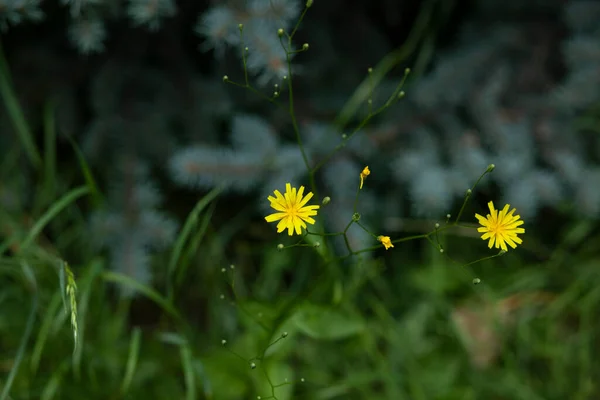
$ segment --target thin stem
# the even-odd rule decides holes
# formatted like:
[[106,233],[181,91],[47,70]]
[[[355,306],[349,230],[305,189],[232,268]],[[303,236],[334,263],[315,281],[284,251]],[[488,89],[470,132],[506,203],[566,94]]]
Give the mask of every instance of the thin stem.
[[[287,81],[288,87],[288,94],[289,108],[288,110],[297,142],[306,168],[309,174],[309,178],[312,191],[315,195],[316,200],[320,199],[317,190],[314,178],[306,152],[302,140],[295,113],[293,92],[291,59],[289,49],[291,48],[292,44],[291,40],[293,35],[290,35],[288,39],[288,47],[285,46],[282,39],[280,37],[280,42],[286,54],[286,57],[288,73]],[[298,23],[296,27],[297,29]]]
[[492,171],[491,170],[489,166],[485,172],[480,175],[480,176],[474,184],[467,193],[464,200],[460,210],[455,220],[454,225],[458,224],[459,221],[465,208],[467,203],[470,198],[476,187],[486,174],[487,174]]

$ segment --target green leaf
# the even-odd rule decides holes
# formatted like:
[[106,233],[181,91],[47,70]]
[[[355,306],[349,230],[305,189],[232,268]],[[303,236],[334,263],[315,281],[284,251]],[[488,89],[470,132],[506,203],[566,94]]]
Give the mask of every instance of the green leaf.
[[282,362],[269,362],[264,366],[266,376],[263,374],[254,374],[256,391],[258,396],[262,398],[272,398],[269,396],[273,396],[280,400],[288,400],[292,398],[294,383],[294,372],[290,366]]
[[308,336],[315,339],[330,340],[335,340],[344,338],[361,333],[365,328],[365,324],[359,315],[354,314],[330,307],[321,306],[312,304],[306,304],[300,307],[292,318],[297,328],[302,332]]

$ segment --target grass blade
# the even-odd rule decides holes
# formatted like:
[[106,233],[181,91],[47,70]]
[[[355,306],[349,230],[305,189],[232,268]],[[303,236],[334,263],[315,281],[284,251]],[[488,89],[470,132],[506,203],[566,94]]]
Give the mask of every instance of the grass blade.
[[38,295],[37,284],[34,273],[31,268],[27,263],[23,262],[21,265],[25,276],[32,289],[32,298],[30,310],[25,329],[22,335],[20,344],[11,369],[4,385],[4,387],[0,396],[0,400],[5,400],[9,398],[9,393],[25,353],[26,347],[32,332],[38,308]]
[[44,122],[44,195],[49,199],[54,198],[56,190],[56,124],[54,112],[56,107],[53,101],[49,101],[45,104],[43,118]]
[[169,262],[167,271],[168,277],[167,289],[168,293],[168,298],[172,300],[173,294],[173,275],[179,261],[185,245],[192,232],[193,228],[197,223],[200,214],[217,196],[221,192],[222,188],[215,188],[197,202],[195,206],[188,216],[182,229],[177,239]]
[[103,279],[107,281],[112,282],[129,287],[144,295],[151,300],[163,308],[163,310],[181,322],[182,318],[175,308],[171,304],[167,299],[162,296],[156,291],[150,287],[145,285],[130,277],[123,274],[110,271],[106,271],[102,273]]
[[129,389],[136,369],[139,356],[140,345],[141,341],[141,331],[139,327],[135,327],[133,330],[130,343],[128,356],[125,373],[122,383],[120,391],[122,395],[125,395]]
[[188,343],[186,343],[180,347],[180,352],[181,356],[185,382],[186,390],[186,400],[192,400],[196,399],[196,389],[195,374],[193,366],[193,356],[190,348]]
[[103,200],[97,185],[90,168],[82,152],[77,144],[73,139],[69,137],[69,140],[74,150],[84,177],[86,184],[90,191],[94,205],[96,206],[100,206]]
[[183,279],[184,279],[187,268],[190,265],[189,260],[197,250],[198,245],[203,239],[207,231],[217,203],[214,201],[204,214],[199,224],[196,234],[192,238],[192,243],[188,247],[186,253],[180,256],[179,267],[174,278],[175,284],[178,288],[180,286]]
[[8,66],[1,44],[0,45],[0,95],[3,99],[16,133],[22,145],[24,150],[32,165],[37,168],[41,166],[41,157],[35,145],[30,127],[28,125],[21,107],[15,94],[10,79],[10,74]]
[[70,191],[53,204],[52,205],[33,226],[24,240],[21,245],[21,250],[25,249],[30,246],[48,223],[65,208],[76,200],[89,192],[88,187],[80,187]]
[[39,367],[40,362],[43,351],[50,335],[51,327],[53,322],[56,318],[60,308],[60,293],[55,293],[50,302],[48,307],[44,312],[44,317],[40,326],[37,338],[34,344],[30,360],[30,370],[32,375],[35,376]]

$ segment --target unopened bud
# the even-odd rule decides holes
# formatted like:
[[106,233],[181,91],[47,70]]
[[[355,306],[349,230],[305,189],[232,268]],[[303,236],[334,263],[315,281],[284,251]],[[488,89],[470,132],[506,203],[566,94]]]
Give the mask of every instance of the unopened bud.
[[322,205],[326,205],[330,203],[331,202],[331,198],[329,196],[325,196],[327,197],[324,197],[322,201]]
[[278,36],[281,37],[284,35],[284,30],[281,28],[279,28],[277,32]]

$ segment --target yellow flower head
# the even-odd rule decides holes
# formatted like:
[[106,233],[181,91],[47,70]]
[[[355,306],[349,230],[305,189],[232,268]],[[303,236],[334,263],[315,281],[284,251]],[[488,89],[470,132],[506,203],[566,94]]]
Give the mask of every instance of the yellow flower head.
[[382,243],[386,250],[390,249],[388,248],[393,248],[394,246],[391,242],[391,240],[389,236],[379,236],[378,235],[377,240]]
[[368,166],[366,166],[360,174],[360,187],[358,188],[362,189],[365,177],[366,178],[369,174],[370,176],[370,171]]
[[516,209],[509,210],[510,205],[506,204],[500,212],[494,208],[493,202],[489,201],[488,206],[491,212],[485,218],[478,214],[474,214],[482,226],[477,231],[484,234],[480,237],[484,240],[489,239],[488,247],[491,248],[495,243],[495,248],[500,248],[505,251],[508,250],[506,244],[514,249],[517,245],[523,242],[516,234],[525,233],[525,229],[518,227],[524,223],[518,215],[513,215]]
[[296,234],[301,235],[301,228],[306,228],[306,222],[314,225],[315,221],[311,216],[317,215],[317,209],[319,209],[319,205],[314,205],[306,206],[306,204],[313,196],[313,192],[308,192],[303,198],[304,187],[302,186],[298,189],[292,188],[290,183],[286,183],[286,189],[283,195],[277,190],[274,191],[275,197],[269,195],[270,206],[278,212],[269,215],[264,218],[268,222],[280,221],[277,226],[277,232],[281,234],[287,227],[288,231],[288,235],[292,236],[295,230]]

